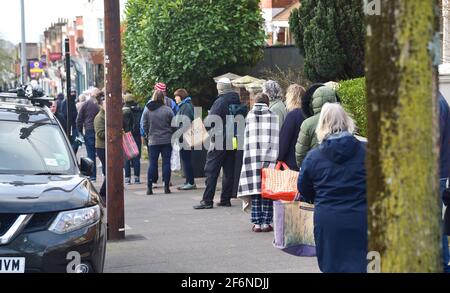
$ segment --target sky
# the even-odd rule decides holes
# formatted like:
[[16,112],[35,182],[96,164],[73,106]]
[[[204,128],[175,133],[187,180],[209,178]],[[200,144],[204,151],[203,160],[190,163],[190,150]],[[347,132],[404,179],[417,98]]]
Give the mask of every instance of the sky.
[[[26,42],[40,42],[40,35],[43,34],[44,30],[60,18],[67,18],[71,20],[76,16],[81,14],[83,0],[24,0],[25,4],[26,34]],[[21,40],[20,0],[0,0],[0,37],[17,45]],[[121,4],[123,5],[124,0],[121,0]]]

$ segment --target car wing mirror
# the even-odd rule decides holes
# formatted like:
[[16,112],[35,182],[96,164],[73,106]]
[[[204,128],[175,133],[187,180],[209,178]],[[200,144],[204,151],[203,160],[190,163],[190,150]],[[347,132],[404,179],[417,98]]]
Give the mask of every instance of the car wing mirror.
[[94,163],[91,159],[86,157],[82,157],[80,160],[80,166],[79,166],[81,174],[84,176],[90,177],[93,175],[94,171]]

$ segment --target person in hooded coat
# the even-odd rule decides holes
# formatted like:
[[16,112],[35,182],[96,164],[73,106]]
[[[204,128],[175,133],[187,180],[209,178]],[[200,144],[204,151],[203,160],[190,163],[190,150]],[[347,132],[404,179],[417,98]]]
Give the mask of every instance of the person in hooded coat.
[[131,160],[126,160],[124,168],[125,170],[125,184],[132,184],[131,177],[131,167],[133,167],[134,173],[134,184],[140,184],[140,177],[141,167],[140,163],[142,147],[142,141],[140,129],[140,121],[142,116],[143,110],[137,103],[135,97],[131,94],[126,94],[124,97],[124,105],[122,109],[123,115],[123,128],[125,132],[132,132],[133,137],[139,151],[139,155],[135,158]]
[[[71,89],[70,93],[71,103],[71,136],[69,137],[71,144],[73,150],[76,156],[80,145],[76,142],[76,137],[80,136],[79,135],[78,130],[76,126],[78,111],[75,104],[76,97],[77,93],[75,89]],[[61,103],[61,108],[57,110],[60,111],[62,116],[63,116],[65,121],[68,121],[67,111],[68,105],[68,100],[66,97]]]
[[443,271],[446,273],[450,273],[450,268],[449,264],[450,258],[448,240],[447,236],[450,235],[450,189],[446,188],[446,186],[450,173],[450,108],[442,93],[439,92],[438,98],[439,110],[439,119],[440,141],[440,193],[444,204],[447,208],[445,209],[443,226],[444,228],[442,240],[443,248]]
[[[154,86],[153,90],[156,91],[160,91],[163,93],[164,97],[164,104],[172,109],[174,115],[176,115],[179,109],[175,101],[167,96],[167,86],[166,84],[161,82],[157,82]],[[147,146],[148,144],[148,137],[146,137],[143,126],[143,117],[147,114],[148,110],[148,104],[153,101],[152,100],[152,96],[150,96],[144,108],[141,116],[140,125],[141,136],[142,136],[144,141]],[[159,176],[158,175],[158,168],[156,168],[156,172],[154,174],[154,178],[152,179],[153,183],[153,188],[157,188],[156,184],[158,180]],[[150,153],[149,156],[149,160],[151,156],[151,154]],[[170,182],[169,185],[171,185]]]
[[355,127],[353,121],[339,104],[332,104],[328,103],[323,106],[316,132],[320,143],[319,147],[309,152],[302,164],[298,181],[298,188],[303,200],[314,204],[314,234],[318,263],[321,271],[327,273],[362,273],[366,272],[367,263],[366,259],[368,247],[367,221],[366,180],[365,158],[366,154],[365,143],[358,140],[353,135]]
[[163,91],[155,90],[152,99],[146,106],[148,110],[144,112],[142,117],[144,134],[148,139],[148,144],[150,164],[148,171],[147,195],[153,195],[153,180],[158,167],[158,159],[161,153],[162,159],[162,163],[164,187],[164,192],[167,194],[171,193],[170,188],[171,167],[170,163],[172,151],[172,146],[171,142],[173,131],[171,124],[174,114],[171,108],[165,105],[164,101],[165,97]]
[[303,121],[300,130],[297,142],[295,148],[295,154],[297,165],[301,166],[304,159],[309,151],[314,148],[318,146],[318,142],[315,131],[319,120],[320,114],[322,107],[325,103],[337,103],[337,96],[335,90],[329,87],[325,86],[321,86],[315,90],[309,107],[313,110],[314,116],[310,117]]

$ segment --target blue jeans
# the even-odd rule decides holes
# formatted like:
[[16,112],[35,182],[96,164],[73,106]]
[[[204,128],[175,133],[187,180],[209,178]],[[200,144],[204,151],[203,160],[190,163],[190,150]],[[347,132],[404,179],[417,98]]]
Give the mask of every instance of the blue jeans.
[[162,156],[162,162],[163,180],[166,187],[169,187],[170,180],[171,174],[171,169],[170,162],[171,158],[172,148],[171,144],[166,144],[162,145],[153,145],[149,146],[150,152],[150,165],[148,171],[148,187],[152,189],[153,180],[152,180],[157,172],[158,164],[158,160],[161,153]]
[[140,136],[134,136],[134,139],[137,145],[139,152],[139,156],[131,160],[126,160],[125,163],[125,177],[127,178],[131,178],[131,167],[132,165],[134,170],[134,174],[136,177],[140,177],[140,166],[141,152],[142,146],[141,144],[141,140]]
[[[443,235],[442,239],[443,251],[443,264],[444,272],[446,273],[450,273],[450,265],[449,267],[450,258],[448,242],[448,238],[447,235]],[[441,199],[446,186],[446,182],[447,178],[440,180],[440,191]],[[450,205],[449,207],[446,208],[450,208]]]
[[86,130],[84,135],[85,143],[86,148],[88,157],[89,158],[94,161],[94,172],[92,177],[90,178],[94,180],[96,179],[96,158],[95,139],[95,131],[93,130]]
[[180,152],[180,157],[183,163],[184,172],[186,179],[186,184],[190,184],[192,185],[195,183],[194,178],[194,173],[192,163],[192,152],[191,150],[187,150],[181,149]]

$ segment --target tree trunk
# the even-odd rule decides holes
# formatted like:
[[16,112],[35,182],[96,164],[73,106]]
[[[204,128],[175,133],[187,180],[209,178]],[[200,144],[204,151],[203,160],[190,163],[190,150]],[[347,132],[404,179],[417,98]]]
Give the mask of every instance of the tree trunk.
[[369,251],[378,251],[381,256],[381,272],[442,272],[441,247],[441,206],[438,188],[438,137],[436,69],[433,65],[430,47],[437,28],[436,2],[432,0],[381,0],[381,15],[367,16],[367,46],[366,50],[369,142],[367,155],[369,227]]

